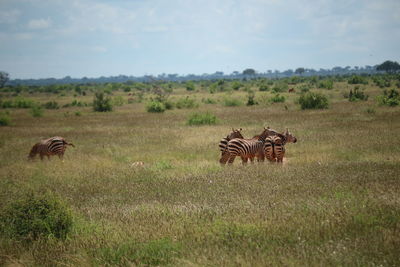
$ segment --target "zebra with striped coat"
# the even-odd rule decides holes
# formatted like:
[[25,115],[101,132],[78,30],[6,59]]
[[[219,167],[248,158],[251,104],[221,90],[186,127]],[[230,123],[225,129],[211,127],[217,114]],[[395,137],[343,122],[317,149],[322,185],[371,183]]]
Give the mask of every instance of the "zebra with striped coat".
[[58,157],[62,160],[63,160],[63,156],[68,145],[75,147],[72,143],[68,143],[63,137],[55,136],[57,137],[52,137],[41,141],[33,146],[29,154],[28,159],[29,159],[33,160],[37,154],[39,154],[41,160],[43,160],[44,156],[47,156],[49,160],[51,155],[58,155]]
[[268,128],[264,128],[263,132],[259,135],[256,136],[251,139],[245,139],[235,138],[229,141],[225,151],[222,154],[220,161],[221,164],[226,164],[227,161],[231,165],[236,157],[236,156],[240,156],[243,164],[247,164],[248,158],[253,163],[256,156],[259,161],[264,161],[264,151],[263,149],[266,137],[274,133]]
[[275,135],[269,137],[268,136],[264,145],[264,152],[265,156],[269,161],[274,162],[278,162],[282,163],[284,155],[285,155],[285,147],[286,143],[295,143],[297,142],[297,138],[291,133],[290,133],[287,128],[285,132],[281,134],[279,133]]
[[240,128],[236,130],[233,128],[232,127],[232,132],[228,135],[220,140],[219,145],[220,150],[221,152],[221,156],[223,155],[229,141],[235,138],[239,138],[243,139],[244,138],[241,133],[242,129],[243,128]]

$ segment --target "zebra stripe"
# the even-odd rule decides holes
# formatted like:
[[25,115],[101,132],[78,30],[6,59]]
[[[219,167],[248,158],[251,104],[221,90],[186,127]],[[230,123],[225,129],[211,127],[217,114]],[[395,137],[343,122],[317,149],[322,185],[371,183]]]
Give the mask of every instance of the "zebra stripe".
[[251,139],[243,139],[235,138],[229,141],[227,147],[227,153],[223,153],[220,159],[220,164],[224,164],[228,161],[229,165],[233,163],[236,156],[240,156],[243,164],[247,163],[248,158],[252,162],[254,161],[254,157],[257,157],[259,161],[264,161],[264,152],[263,148],[266,137],[271,133],[268,127],[266,130],[265,127],[262,134]]
[[67,145],[75,146],[71,143],[69,143],[62,137],[61,137],[55,136],[57,137],[52,137],[35,144],[32,148],[29,154],[29,159],[33,159],[38,153],[42,161],[45,155],[46,156],[50,159],[50,156],[54,155],[58,155],[60,159],[63,159],[63,156],[65,152]]
[[274,162],[282,162],[285,154],[285,147],[286,143],[296,143],[298,138],[294,137],[286,128],[286,130],[283,134],[279,134],[272,136],[268,137],[264,145],[264,152],[265,156],[269,161]]
[[235,138],[244,138],[240,132],[241,130],[242,132],[242,128],[240,128],[236,130],[232,128],[232,132],[225,137],[220,140],[219,144],[220,152],[221,150],[221,155],[223,155],[227,148],[227,145],[229,141]]

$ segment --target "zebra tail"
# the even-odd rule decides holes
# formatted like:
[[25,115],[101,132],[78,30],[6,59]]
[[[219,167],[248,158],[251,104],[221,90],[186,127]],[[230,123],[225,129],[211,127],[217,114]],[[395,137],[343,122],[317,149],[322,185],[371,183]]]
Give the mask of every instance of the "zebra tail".
[[74,144],[70,143],[68,143],[68,142],[64,140],[64,144],[69,145],[75,148]]

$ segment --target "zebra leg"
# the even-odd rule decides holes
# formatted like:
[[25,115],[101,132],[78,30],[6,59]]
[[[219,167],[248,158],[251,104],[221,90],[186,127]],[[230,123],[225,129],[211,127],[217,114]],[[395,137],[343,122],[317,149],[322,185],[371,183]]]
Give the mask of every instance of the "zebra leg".
[[252,155],[250,158],[251,163],[254,164],[254,157]]
[[225,165],[229,158],[230,154],[228,153],[222,153],[220,160],[219,159],[220,164]]
[[236,155],[230,155],[229,157],[228,164],[233,164],[233,163],[235,159]]
[[243,165],[247,164],[248,158],[243,156],[241,156],[242,162]]

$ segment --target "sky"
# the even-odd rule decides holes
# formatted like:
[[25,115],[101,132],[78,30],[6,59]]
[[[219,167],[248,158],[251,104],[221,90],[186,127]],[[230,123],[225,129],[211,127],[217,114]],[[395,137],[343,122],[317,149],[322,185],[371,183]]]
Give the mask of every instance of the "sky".
[[252,68],[259,72],[293,69],[300,67],[319,69],[336,67],[375,65],[387,60],[400,61],[400,0],[199,0],[18,0],[0,0],[0,70],[9,73],[11,79],[44,78],[61,78],[68,76],[75,78],[126,75],[191,74],[242,71],[247,68]]

